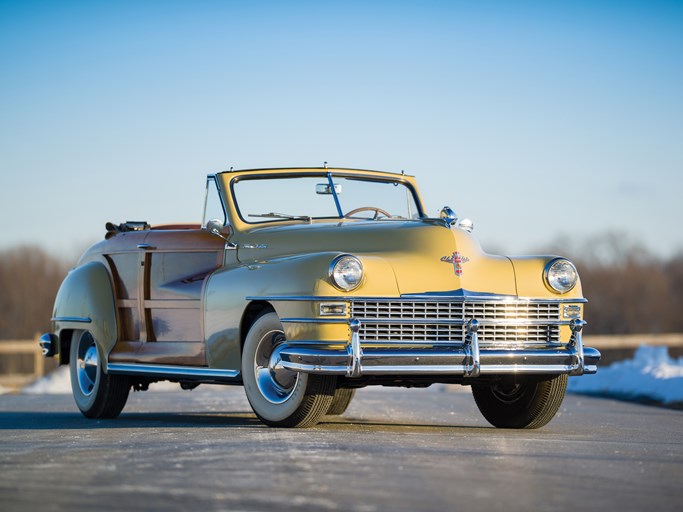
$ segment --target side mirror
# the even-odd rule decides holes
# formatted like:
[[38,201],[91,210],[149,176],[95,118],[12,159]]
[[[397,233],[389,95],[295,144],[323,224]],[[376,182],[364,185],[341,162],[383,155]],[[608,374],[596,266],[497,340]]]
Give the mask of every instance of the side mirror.
[[231,229],[229,225],[227,226],[223,225],[222,221],[215,219],[207,220],[206,229],[208,232],[221,238],[227,241],[229,236],[231,235]]

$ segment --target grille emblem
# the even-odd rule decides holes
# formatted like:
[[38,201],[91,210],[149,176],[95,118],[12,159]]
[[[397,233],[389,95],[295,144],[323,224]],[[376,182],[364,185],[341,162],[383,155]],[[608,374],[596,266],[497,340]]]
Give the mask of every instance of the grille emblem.
[[442,257],[441,260],[442,261],[453,265],[455,274],[457,276],[461,276],[463,273],[463,269],[462,264],[470,261],[468,257],[462,255],[457,251],[452,253],[452,255]]

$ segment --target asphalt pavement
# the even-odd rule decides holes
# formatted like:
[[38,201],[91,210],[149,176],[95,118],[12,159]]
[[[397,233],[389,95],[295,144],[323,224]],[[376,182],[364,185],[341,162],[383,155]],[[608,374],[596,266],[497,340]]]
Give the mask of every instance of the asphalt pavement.
[[68,395],[0,395],[0,511],[80,511],[137,510],[164,511],[229,511],[331,510],[369,512],[380,511],[490,511],[539,510],[662,511],[683,509],[683,412],[611,400],[568,395],[555,419],[541,430],[500,430],[490,427],[480,415],[469,393],[450,387],[422,389],[365,388],[360,391],[343,417],[329,418],[315,428],[300,430],[274,429],[262,425],[252,413],[240,387],[201,386],[193,391],[151,391],[132,394],[122,415],[117,420],[89,420],[82,417]]

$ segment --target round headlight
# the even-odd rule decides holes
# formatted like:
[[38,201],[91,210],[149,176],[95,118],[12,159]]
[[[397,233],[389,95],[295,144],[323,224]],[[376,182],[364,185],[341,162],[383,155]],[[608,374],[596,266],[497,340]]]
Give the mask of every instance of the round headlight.
[[578,272],[571,262],[562,258],[557,258],[548,263],[545,268],[544,274],[546,283],[550,289],[558,293],[566,293],[574,288],[578,280]]
[[363,277],[363,268],[359,259],[350,255],[340,255],[333,260],[330,266],[329,275],[334,285],[341,290],[348,291],[355,289],[360,285]]

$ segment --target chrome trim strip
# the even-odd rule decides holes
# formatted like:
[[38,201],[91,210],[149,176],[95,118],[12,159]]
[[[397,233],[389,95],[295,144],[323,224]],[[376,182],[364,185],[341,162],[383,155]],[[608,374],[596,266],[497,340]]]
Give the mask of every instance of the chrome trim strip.
[[88,317],[82,317],[60,316],[56,316],[58,317],[52,317],[50,321],[57,322],[57,321],[64,322],[88,323],[92,323],[92,319]]
[[[551,297],[545,298],[535,298],[500,295],[495,295],[490,295],[402,295],[398,300],[408,300],[418,302],[482,302],[489,302],[494,301],[516,303],[584,303],[589,301],[585,298],[581,297],[573,298],[555,298]],[[372,297],[370,298],[353,298],[353,300],[363,300],[369,302],[391,300],[390,298],[384,298],[380,299]]]
[[[464,340],[454,340],[442,341],[435,339],[403,340],[394,338],[394,339],[369,340],[367,339],[362,340],[364,346],[407,349],[412,347],[427,348],[442,348],[453,347],[462,348],[464,345]],[[484,343],[485,350],[504,349],[512,347],[519,350],[538,348],[546,348],[550,349],[559,348],[563,348],[566,344],[560,341],[549,341],[545,340],[537,341],[514,341],[495,340]],[[478,341],[481,349],[482,342],[481,337],[481,333],[478,333]],[[293,340],[290,344],[295,345],[301,343]],[[323,342],[326,346],[335,342]],[[320,341],[315,344],[321,345]]]
[[[467,325],[470,320],[427,319],[417,318],[357,318],[365,324],[407,324],[411,325],[416,324],[425,324],[430,325],[434,324],[447,325]],[[487,319],[478,320],[480,325],[522,326],[555,326],[570,325],[571,320],[539,320],[517,319],[512,318],[503,320]]]
[[404,295],[397,297],[375,297],[353,296],[246,296],[244,300],[275,301],[352,301],[381,302],[392,301],[399,302],[405,300],[417,302],[483,302],[496,301],[516,303],[586,303],[589,301],[585,298],[527,298],[511,296],[458,296],[432,295],[428,296],[422,295]]
[[281,368],[302,373],[313,373],[329,375],[341,375],[348,376],[348,366],[325,366],[291,362],[279,362],[275,369]]
[[192,380],[197,380],[206,379],[231,381],[240,376],[240,371],[236,370],[218,369],[196,367],[165,365],[143,364],[119,363],[107,363],[107,373],[115,374],[139,375],[144,376],[185,379]]
[[293,346],[306,346],[310,345],[319,346],[326,346],[339,345],[346,346],[348,343],[348,339],[340,340],[300,340],[288,340],[288,345]]
[[348,318],[281,318],[280,321],[282,323],[296,323],[335,324],[344,324],[348,323]]

